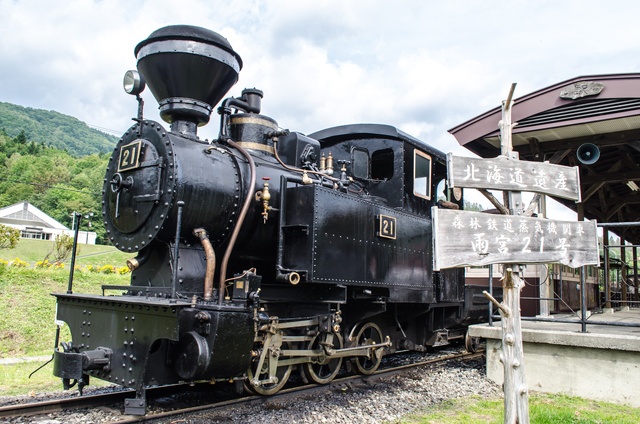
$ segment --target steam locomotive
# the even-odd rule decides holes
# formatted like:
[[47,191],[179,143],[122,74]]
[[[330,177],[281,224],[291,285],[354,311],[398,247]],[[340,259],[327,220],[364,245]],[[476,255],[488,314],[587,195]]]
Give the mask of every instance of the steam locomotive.
[[[260,114],[263,92],[254,88],[242,90],[241,96],[222,99],[237,80],[243,62],[226,39],[211,30],[177,24],[159,29],[135,47],[137,70],[125,73],[124,89],[139,101],[134,125],[121,137],[110,159],[103,185],[102,216],[109,241],[123,252],[132,252],[130,286],[103,285],[101,295],[56,292],[58,321],[68,324],[73,340],[59,343],[54,353],[54,374],[62,379],[65,388],[86,386],[91,376],[136,390],[135,398],[125,400],[125,414],[146,413],[146,387],[196,381],[231,382],[255,394],[270,395],[282,388],[295,368],[306,380],[321,384],[330,382],[344,365],[356,373],[374,373],[384,355],[401,350],[422,350],[465,338],[467,325],[483,320],[486,303],[473,286],[465,286],[464,269],[433,271],[431,206],[461,208],[462,194],[446,187],[446,159],[443,153],[392,126],[375,124],[344,125],[306,135],[282,129],[273,118]],[[158,102],[160,115],[170,128],[144,118],[141,92],[147,85]],[[219,101],[220,137],[210,142],[197,137],[197,128],[206,124]]]

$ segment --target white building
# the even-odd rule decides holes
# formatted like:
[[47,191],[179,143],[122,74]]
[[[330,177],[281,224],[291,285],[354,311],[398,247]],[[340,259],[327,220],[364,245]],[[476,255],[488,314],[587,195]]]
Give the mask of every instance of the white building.
[[[58,235],[63,234],[74,236],[74,231],[63,225],[36,207],[25,201],[0,209],[0,224],[6,225],[15,228],[19,230],[22,238],[49,240],[54,240]],[[78,238],[78,243],[83,244],[95,244],[96,238],[96,233],[88,231],[79,231]]]

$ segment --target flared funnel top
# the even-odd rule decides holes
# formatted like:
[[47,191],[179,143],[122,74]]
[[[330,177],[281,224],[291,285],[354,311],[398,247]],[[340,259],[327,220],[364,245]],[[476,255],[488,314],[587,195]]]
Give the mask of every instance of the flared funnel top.
[[160,115],[168,123],[181,120],[185,120],[201,125],[206,124],[213,108],[237,81],[242,65],[241,59],[225,38],[213,31],[200,27],[185,25],[173,25],[156,30],[145,40],[139,43],[135,49],[138,70],[145,78],[149,88],[160,105]]

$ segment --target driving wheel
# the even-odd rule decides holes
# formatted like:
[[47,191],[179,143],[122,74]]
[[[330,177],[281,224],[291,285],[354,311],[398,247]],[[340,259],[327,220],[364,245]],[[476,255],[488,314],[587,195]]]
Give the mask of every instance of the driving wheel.
[[[381,344],[383,340],[380,328],[374,322],[368,322],[362,326],[357,335],[356,339],[357,343],[356,346],[369,346]],[[380,365],[381,361],[382,355],[376,354],[374,350],[371,349],[368,356],[359,356],[354,358],[353,362],[357,371],[361,374],[366,375],[374,373]]]
[[[247,371],[247,379],[245,382],[245,390],[252,394],[267,395],[271,395],[282,389],[288,380],[292,369],[292,365],[277,366],[275,376],[277,378],[277,382],[256,385],[252,382],[256,379],[259,381],[269,379],[269,361],[268,354],[259,370],[257,369],[260,357],[255,357]],[[289,349],[288,343],[283,343],[281,349]],[[281,356],[277,360],[287,359],[285,357]]]
[[[320,333],[309,342],[308,350],[322,351],[320,355],[312,357],[312,362],[304,364],[304,372],[309,381],[312,381],[318,384],[326,384],[333,380],[340,370],[342,363],[342,357],[337,358],[333,358],[325,353],[325,348],[323,344],[327,339],[329,335],[325,333]],[[338,334],[333,334],[330,349],[341,349],[343,346],[343,338]]]
[[470,336],[469,331],[467,331],[465,335],[465,346],[466,350],[470,353],[474,353],[477,352],[480,342],[480,338]]

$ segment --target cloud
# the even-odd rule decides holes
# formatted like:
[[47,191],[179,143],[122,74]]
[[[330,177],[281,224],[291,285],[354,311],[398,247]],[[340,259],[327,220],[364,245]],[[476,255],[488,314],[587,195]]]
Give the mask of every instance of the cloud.
[[[629,31],[640,11],[640,4],[612,0],[604,4],[594,0],[558,2],[545,0],[535,2],[501,0],[489,3],[476,0],[444,2],[361,0],[348,1],[326,0],[307,2],[288,0],[253,1],[185,0],[178,7],[174,1],[74,0],[63,3],[40,0],[0,0],[0,58],[0,100],[37,108],[54,109],[100,127],[124,131],[136,109],[135,100],[120,90],[123,72],[136,66],[132,48],[159,27],[177,23],[203,26],[224,35],[245,61],[239,82],[228,94],[237,96],[244,87],[255,87],[265,90],[263,109],[284,127],[308,133],[333,125],[355,122],[376,122],[389,124],[432,142],[441,150],[455,149],[446,130],[500,104],[512,82],[518,82],[516,97],[577,75],[639,71],[640,64],[635,50],[640,43],[640,33]],[[144,93],[147,117],[157,120],[157,104],[149,92]],[[217,116],[201,133],[212,139],[217,133]]]

